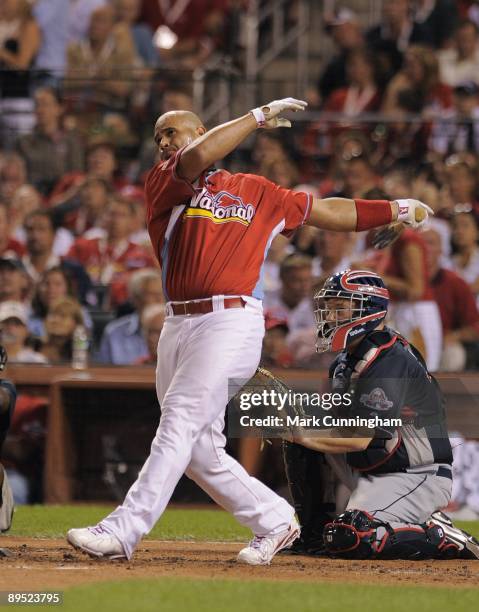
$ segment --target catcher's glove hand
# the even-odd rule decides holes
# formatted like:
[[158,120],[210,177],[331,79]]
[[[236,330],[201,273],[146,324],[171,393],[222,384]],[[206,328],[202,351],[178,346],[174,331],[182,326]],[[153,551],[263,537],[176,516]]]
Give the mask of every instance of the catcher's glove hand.
[[257,427],[263,438],[276,437],[292,440],[293,435],[302,429],[288,425],[287,417],[305,417],[306,415],[301,405],[292,401],[291,390],[281,380],[276,377],[268,370],[262,367],[258,367],[255,374],[233,397],[230,401],[229,406],[239,413],[246,414],[241,407],[241,401],[243,394],[263,393],[266,389],[270,398],[274,398],[274,394],[288,398],[282,410],[278,411],[278,405],[271,405],[270,401],[264,404],[257,406],[252,405],[247,414],[254,419],[260,418],[264,419],[269,416],[281,417],[283,424],[260,427]]
[[295,112],[305,110],[308,102],[288,97],[290,98],[275,100],[263,106],[250,110],[257,122],[258,126],[268,129],[274,129],[280,127],[291,127],[291,123],[289,120],[279,116],[279,115],[285,111],[291,111]]

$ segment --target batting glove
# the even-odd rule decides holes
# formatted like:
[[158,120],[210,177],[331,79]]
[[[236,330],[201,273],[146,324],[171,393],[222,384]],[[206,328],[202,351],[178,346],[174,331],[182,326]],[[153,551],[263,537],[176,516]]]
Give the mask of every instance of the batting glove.
[[434,211],[427,205],[415,199],[401,199],[395,201],[398,205],[398,221],[406,224],[414,228],[421,227],[426,221],[429,215],[434,215]]
[[279,100],[275,100],[264,106],[253,109],[250,111],[256,119],[258,126],[268,129],[274,129],[280,127],[291,127],[291,123],[289,120],[279,116],[283,111],[293,111],[295,112],[305,110],[307,102],[302,100],[298,100],[293,98],[287,98]]

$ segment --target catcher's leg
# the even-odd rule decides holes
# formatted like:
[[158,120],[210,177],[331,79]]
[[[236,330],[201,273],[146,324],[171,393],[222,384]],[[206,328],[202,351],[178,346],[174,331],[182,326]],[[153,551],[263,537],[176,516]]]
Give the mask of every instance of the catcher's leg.
[[299,554],[320,554],[324,552],[323,535],[324,526],[331,521],[336,512],[336,492],[337,480],[333,472],[330,468],[323,454],[300,445],[283,441],[283,454],[289,489],[302,530],[300,537],[290,551]]

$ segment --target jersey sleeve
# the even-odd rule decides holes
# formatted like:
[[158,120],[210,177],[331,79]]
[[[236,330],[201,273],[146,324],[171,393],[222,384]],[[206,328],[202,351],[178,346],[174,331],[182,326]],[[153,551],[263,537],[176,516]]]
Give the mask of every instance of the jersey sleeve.
[[304,192],[296,192],[285,188],[277,187],[278,191],[277,196],[278,200],[278,204],[282,206],[284,212],[285,224],[284,230],[281,233],[289,238],[297,228],[307,222],[311,213],[312,201],[312,196]]
[[191,183],[177,175],[177,167],[183,151],[184,147],[173,156],[165,162],[160,163],[151,170],[146,179],[145,186],[145,190],[147,202],[147,221],[149,221],[158,214],[168,211],[181,204],[192,196],[195,192]]

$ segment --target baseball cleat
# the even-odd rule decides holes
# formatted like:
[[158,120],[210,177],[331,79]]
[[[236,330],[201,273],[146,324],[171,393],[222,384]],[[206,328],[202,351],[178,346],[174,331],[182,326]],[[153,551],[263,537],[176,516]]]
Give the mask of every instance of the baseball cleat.
[[266,536],[255,536],[250,542],[247,547],[243,548],[239,553],[237,557],[237,562],[253,565],[269,565],[275,554],[291,545],[300,535],[300,527],[295,517],[287,530],[283,531],[276,535]]
[[479,541],[468,533],[454,526],[451,520],[447,515],[440,511],[437,511],[432,513],[430,521],[443,529],[447,541],[457,546],[459,551],[459,558],[466,559],[479,559]]
[[88,553],[91,557],[100,558],[117,559],[126,558],[125,552],[121,543],[117,537],[107,532],[100,523],[96,526],[91,527],[70,529],[67,534],[67,540],[75,549]]

